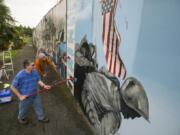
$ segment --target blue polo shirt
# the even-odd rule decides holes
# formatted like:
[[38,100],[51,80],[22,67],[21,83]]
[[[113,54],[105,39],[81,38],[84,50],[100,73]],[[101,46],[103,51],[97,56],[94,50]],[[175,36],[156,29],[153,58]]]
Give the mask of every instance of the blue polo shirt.
[[32,70],[32,72],[30,73],[28,73],[24,70],[26,69],[24,69],[20,71],[15,77],[12,83],[12,86],[17,88],[20,93],[20,94],[24,95],[28,95],[33,93],[37,91],[38,84],[37,83],[39,80],[40,82],[40,77],[37,71],[36,70]]

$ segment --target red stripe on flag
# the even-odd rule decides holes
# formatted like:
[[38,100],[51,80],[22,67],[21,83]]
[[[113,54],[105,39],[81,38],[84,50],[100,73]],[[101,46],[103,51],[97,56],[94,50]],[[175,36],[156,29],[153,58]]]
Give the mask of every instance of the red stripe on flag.
[[110,12],[110,16],[108,30],[108,35],[107,39],[108,37],[106,47],[107,47],[106,50],[106,62],[108,62],[109,52],[109,40],[111,31],[109,30],[111,30],[112,16],[112,12]]
[[110,63],[109,72],[111,72],[112,63],[113,51],[114,45],[113,47],[114,41],[114,33],[113,31],[113,36],[111,49],[111,54]]
[[106,7],[102,9],[105,11],[105,9],[110,8],[111,11],[104,14],[102,18],[103,22],[102,40],[105,54],[106,63],[108,64],[108,68],[109,72],[110,72],[124,80],[126,75],[126,70],[124,65],[120,57],[119,52],[119,48],[121,40],[121,38],[116,26],[114,18],[115,16],[115,12],[117,4],[117,0],[114,0],[110,2],[114,2],[113,8],[112,8],[108,6],[112,6],[107,4],[111,4],[107,1],[104,3]]
[[116,66],[116,60],[119,58],[117,57],[118,53],[117,50],[118,52],[118,47],[119,41],[117,37],[116,39],[116,46],[115,59],[114,66],[114,70],[113,74],[116,74],[116,68],[117,64]]
[[121,42],[121,37],[119,32],[118,32],[116,24],[114,23],[116,33],[119,40],[119,47]]

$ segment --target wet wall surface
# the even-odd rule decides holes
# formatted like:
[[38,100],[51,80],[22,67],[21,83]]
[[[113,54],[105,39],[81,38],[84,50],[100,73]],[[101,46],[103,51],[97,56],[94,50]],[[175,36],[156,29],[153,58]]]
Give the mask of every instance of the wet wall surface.
[[[4,104],[0,104],[0,135],[56,135],[94,135],[93,131],[79,106],[75,99],[67,88],[65,84],[63,84],[54,87],[50,90],[43,92],[40,94],[42,106],[45,113],[50,120],[50,123],[40,123],[37,119],[37,117],[34,110],[31,107],[27,114],[27,118],[29,122],[27,125],[20,125],[17,120],[18,110],[18,98],[13,94],[12,96],[14,100],[10,103]],[[35,59],[35,52],[30,42],[24,47],[22,51],[17,57],[13,59],[15,74],[22,69],[22,63],[24,59]],[[43,79],[46,84],[50,84],[60,81],[59,76],[53,71],[47,78]],[[10,77],[12,78],[8,81],[4,79],[2,83],[11,83],[13,76]],[[2,88],[2,84],[0,84],[1,90]]]

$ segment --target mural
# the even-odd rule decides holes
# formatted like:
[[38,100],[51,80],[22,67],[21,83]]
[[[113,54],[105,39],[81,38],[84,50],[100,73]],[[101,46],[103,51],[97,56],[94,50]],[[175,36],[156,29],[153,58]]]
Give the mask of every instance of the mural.
[[132,119],[142,117],[149,122],[149,104],[147,96],[142,84],[134,77],[128,77],[125,81],[120,88],[120,83],[118,79],[114,74],[109,72],[104,66],[98,70],[96,59],[96,48],[93,44],[87,42],[86,36],[81,40],[80,44],[76,46],[75,53],[75,75],[78,79],[78,81],[75,85],[75,97],[79,100],[80,104],[84,111],[90,122],[95,128],[97,133],[101,135],[108,135],[113,134],[113,135],[117,133],[120,127],[123,115],[125,119]]
[[[132,118],[132,119],[142,117],[149,122],[149,104],[145,89],[138,79],[134,77],[125,78],[126,76],[126,71],[122,61],[119,55],[118,48],[121,38],[117,31],[118,29],[115,24],[113,11],[116,6],[112,4],[117,2],[117,0],[104,0],[101,4],[96,1],[98,0],[68,0],[67,4],[65,0],[61,0],[58,4],[47,13],[34,31],[33,36],[33,40],[37,48],[46,47],[49,57],[57,66],[57,71],[61,78],[65,79],[75,77],[79,80],[77,83],[70,81],[67,82],[72,94],[76,97],[80,104],[91,125],[95,127],[97,134],[104,135],[116,134],[121,126],[122,117],[123,115],[125,119]],[[102,67],[97,67],[100,62],[102,66],[103,57],[109,55],[108,61],[106,58],[106,62],[109,63],[108,70],[104,67],[105,63]],[[103,22],[104,23],[110,22],[112,19],[112,26],[103,24],[99,25],[98,23],[102,21],[102,11],[106,13],[103,14],[103,18],[110,18]],[[120,87],[120,80],[116,77],[118,76],[125,80]],[[104,34],[103,40],[97,35],[104,32],[101,31],[105,31]],[[96,50],[103,44],[104,49]],[[102,5],[102,8],[97,8],[97,5]],[[97,61],[97,56],[101,56],[101,58]],[[99,29],[102,27],[103,25],[103,29]],[[105,50],[105,53],[102,51]],[[109,17],[113,16],[113,18]]]
[[48,54],[49,59],[53,61],[57,66],[57,70],[60,75],[63,78],[65,78],[66,74],[66,59],[65,59],[67,55],[66,52],[66,9],[66,0],[62,0],[56,5],[45,15],[37,26],[33,33],[33,41],[38,50],[43,47],[45,47]]
[[[68,22],[68,36],[67,42],[70,42],[68,47],[69,51],[75,57],[70,66],[74,76],[78,78],[78,82],[74,84],[74,95],[78,100],[86,115],[91,125],[95,127],[97,133],[101,135],[105,135],[116,134],[120,127],[123,115],[125,119],[133,118],[131,119],[142,117],[149,122],[149,104],[147,96],[142,84],[134,77],[127,78],[124,83],[120,87],[120,83],[117,77],[109,72],[110,71],[103,67],[98,67],[97,56],[102,53],[103,55],[103,49],[98,51],[98,55],[97,52],[96,47],[102,45],[102,42],[98,42],[95,40],[102,40],[96,36],[98,35],[95,28],[98,21],[102,19],[100,15],[97,19],[96,16],[97,12],[102,12],[94,8],[96,7],[97,1],[78,1],[72,0],[71,4],[75,6],[73,7],[68,6],[69,13]],[[115,37],[114,44],[114,50],[118,48],[119,40],[116,39],[121,37]],[[125,78],[126,71],[121,67],[120,68],[122,72],[122,78]],[[114,54],[111,55],[115,61],[117,57],[122,63],[122,61],[117,54],[118,51],[112,51],[116,52],[116,58],[114,58]],[[109,41],[113,43],[113,38],[109,36]],[[115,0],[108,1],[104,0],[104,2],[118,2]],[[111,35],[107,33],[116,33],[110,31],[105,33],[108,35]],[[98,28],[100,34],[102,30]],[[89,12],[83,11],[89,9]],[[116,27],[112,27],[113,31]],[[112,52],[106,47],[108,51]],[[102,23],[100,26],[102,27]],[[109,25],[106,26],[109,27]]]
[[[80,43],[85,34],[87,38],[90,42],[92,42],[93,26],[93,5],[92,7],[93,1],[81,0],[69,0],[67,6],[67,55],[71,57],[67,61],[67,78],[72,77],[74,76],[75,66],[75,49]],[[71,91],[73,95],[78,93],[76,92],[74,92],[74,86],[73,82],[69,81],[67,84],[71,87]]]

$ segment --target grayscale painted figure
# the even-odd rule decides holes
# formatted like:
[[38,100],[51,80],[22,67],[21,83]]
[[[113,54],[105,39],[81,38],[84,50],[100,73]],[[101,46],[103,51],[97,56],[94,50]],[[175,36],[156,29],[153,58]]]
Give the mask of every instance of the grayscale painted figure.
[[144,89],[140,82],[136,79],[132,77],[126,79],[121,88],[120,87],[119,81],[113,74],[109,72],[103,67],[100,71],[96,72],[88,73],[85,78],[85,79],[81,96],[82,96],[82,100],[83,106],[91,124],[98,130],[99,130],[100,135],[106,135],[115,134],[118,130],[120,126],[122,119],[121,113],[123,115],[125,119],[131,118],[133,119],[137,117],[141,117],[141,116],[145,118],[145,120],[149,121],[149,106],[148,99],[147,97]]
[[97,66],[96,57],[93,57],[94,53],[96,52],[93,44],[88,44],[87,40],[85,35],[80,44],[81,45],[77,45],[75,54],[76,58],[75,67],[75,75],[78,79],[78,81],[75,85],[75,96],[79,101],[85,113],[88,118],[90,123],[97,129],[98,134],[103,135],[112,135],[116,133],[120,127],[123,115],[125,119],[131,118],[133,119],[137,117],[142,117],[149,122],[149,105],[147,96],[145,91],[142,85],[136,78],[130,77],[125,80],[121,87],[118,79],[113,74],[109,72],[103,66],[98,72]]

